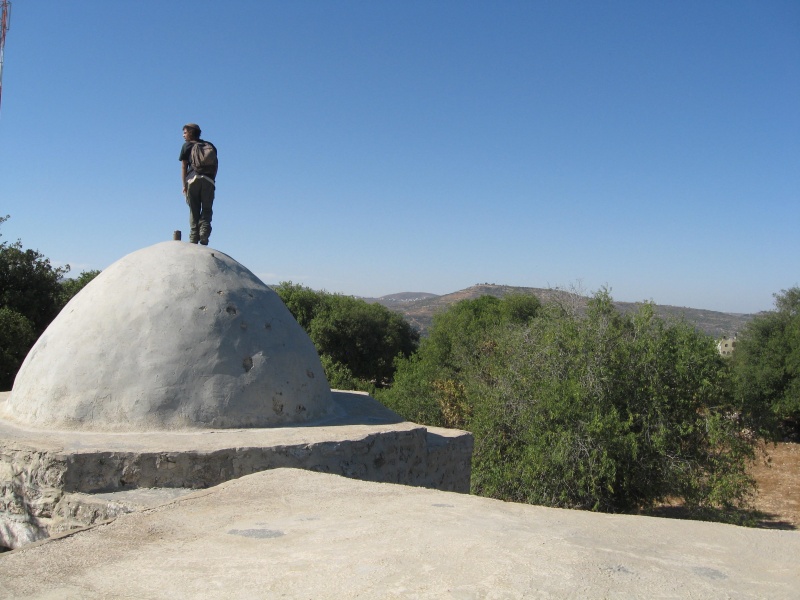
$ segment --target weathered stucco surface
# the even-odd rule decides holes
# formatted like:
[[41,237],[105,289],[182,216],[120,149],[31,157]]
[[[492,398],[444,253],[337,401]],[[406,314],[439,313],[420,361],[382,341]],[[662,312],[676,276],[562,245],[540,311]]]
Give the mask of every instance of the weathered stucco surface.
[[[274,428],[179,432],[113,433],[37,430],[0,420],[0,545],[15,548],[55,533],[100,521],[137,507],[118,498],[116,507],[97,494],[156,488],[206,488],[259,471],[287,467],[337,474],[352,478],[434,488],[467,493],[469,489],[472,435],[458,430],[430,429],[406,422],[368,396],[356,393],[332,392],[335,416],[303,426]],[[0,393],[0,405],[8,397]]]
[[4,417],[28,426],[103,431],[141,431],[210,428],[265,427],[306,422],[327,415],[330,408],[330,391],[315,347],[276,293],[241,264],[216,249],[179,242],[164,242],[129,254],[107,268],[68,303],[31,349],[17,376]]

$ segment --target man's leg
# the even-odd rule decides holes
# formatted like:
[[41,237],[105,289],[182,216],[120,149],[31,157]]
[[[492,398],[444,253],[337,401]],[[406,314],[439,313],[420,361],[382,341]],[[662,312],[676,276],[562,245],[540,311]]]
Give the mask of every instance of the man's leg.
[[187,185],[187,194],[186,198],[190,213],[189,218],[189,242],[197,244],[199,240],[199,230],[201,222],[201,200],[200,187],[197,182],[200,181],[196,179]]
[[213,212],[213,203],[215,195],[215,186],[206,180],[202,180],[201,193],[201,211],[199,221],[199,230],[198,228],[199,242],[204,245],[207,245],[212,229],[211,224]]

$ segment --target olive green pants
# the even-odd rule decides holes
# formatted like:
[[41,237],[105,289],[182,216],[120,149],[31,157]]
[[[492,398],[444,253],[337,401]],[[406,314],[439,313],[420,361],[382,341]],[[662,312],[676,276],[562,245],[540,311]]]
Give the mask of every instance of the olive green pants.
[[187,184],[186,201],[189,207],[190,213],[189,225],[190,223],[189,239],[190,243],[198,243],[207,244],[212,229],[211,224],[213,212],[212,208],[215,195],[215,185],[211,180],[197,176]]

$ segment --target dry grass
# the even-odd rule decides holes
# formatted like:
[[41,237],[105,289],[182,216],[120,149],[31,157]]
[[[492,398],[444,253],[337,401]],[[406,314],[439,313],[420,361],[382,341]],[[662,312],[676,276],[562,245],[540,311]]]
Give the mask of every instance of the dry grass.
[[758,483],[758,492],[755,502],[755,509],[764,516],[759,521],[759,527],[790,529],[800,529],[800,443],[782,442],[777,444],[768,444],[762,448],[763,452],[751,467],[751,473]]
[[703,513],[692,513],[685,508],[680,501],[672,501],[645,512],[650,515],[671,518],[714,520],[743,524],[760,528],[795,530],[800,529],[800,443],[782,442],[775,444],[762,444],[757,451],[757,457],[750,466],[750,472],[757,484],[757,491],[751,510],[744,510],[728,512],[710,511]]

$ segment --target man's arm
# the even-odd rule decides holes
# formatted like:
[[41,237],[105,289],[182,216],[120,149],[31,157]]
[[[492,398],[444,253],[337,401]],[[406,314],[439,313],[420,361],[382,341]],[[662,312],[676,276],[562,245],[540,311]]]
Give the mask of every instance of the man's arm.
[[188,161],[182,159],[181,164],[181,177],[183,193],[185,196],[187,192],[186,178],[188,166]]

